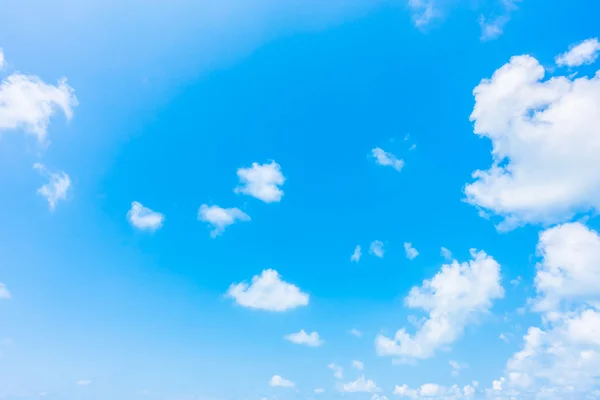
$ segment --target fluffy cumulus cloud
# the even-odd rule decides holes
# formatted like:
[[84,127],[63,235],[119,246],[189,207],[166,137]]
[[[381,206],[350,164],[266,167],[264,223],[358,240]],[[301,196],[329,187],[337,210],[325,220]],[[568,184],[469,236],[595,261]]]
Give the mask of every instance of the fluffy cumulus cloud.
[[321,346],[324,342],[319,336],[318,332],[311,332],[310,334],[303,330],[299,330],[301,331],[284,336],[285,339],[291,342],[296,344],[305,345],[311,347],[317,347]]
[[557,56],[555,59],[556,64],[559,66],[577,67],[578,66],[595,62],[600,51],[600,44],[597,38],[591,38],[571,46],[570,49],[566,52]]
[[535,281],[536,296],[531,302],[534,311],[539,312],[542,318],[542,325],[530,327],[524,337],[522,348],[509,359],[506,366],[505,376],[494,382],[493,390],[522,398],[533,398],[542,394],[554,399],[565,399],[584,398],[600,386],[600,289],[600,235],[579,223],[570,223],[551,228],[541,233],[538,245],[538,253],[542,259],[537,265]]
[[353,253],[350,258],[351,262],[355,262],[357,263],[359,262],[362,255],[361,250],[361,246],[359,245],[358,244],[355,248]]
[[236,171],[240,182],[238,187],[234,188],[234,192],[252,196],[266,203],[279,202],[284,194],[280,187],[284,184],[285,178],[281,171],[280,165],[273,161],[269,163],[261,164],[254,162],[250,168],[241,168]]
[[295,385],[295,383],[289,380],[285,379],[279,375],[275,375],[269,380],[269,385],[273,387],[278,387],[293,388]]
[[380,148],[373,148],[372,151],[372,156],[377,164],[384,166],[389,166],[393,168],[397,171],[401,171],[404,165],[404,161],[401,159],[399,159],[393,154],[385,151]]
[[9,299],[11,298],[11,294],[5,285],[6,284],[0,283],[0,300],[4,300]]
[[143,206],[140,202],[135,201],[131,203],[131,207],[127,214],[127,218],[131,225],[141,230],[151,231],[155,231],[160,228],[161,228],[164,220],[164,215],[160,213]]
[[277,271],[270,269],[266,269],[259,275],[253,277],[251,284],[244,282],[231,285],[227,292],[227,296],[233,298],[237,304],[248,308],[280,312],[308,305],[309,301],[309,295],[301,291],[297,286],[283,281]]
[[443,265],[440,271],[430,280],[425,280],[421,287],[413,287],[405,299],[406,306],[421,309],[429,315],[412,336],[404,328],[397,331],[394,337],[390,338],[380,334],[374,340],[378,355],[399,357],[401,360],[424,359],[432,357],[437,349],[449,346],[461,335],[466,325],[475,321],[479,315],[486,313],[491,309],[493,300],[503,298],[504,290],[501,285],[500,266],[493,258],[482,251],[471,250],[472,261],[461,263],[456,261]]
[[[47,84],[37,77],[15,73],[5,78],[0,85],[0,131],[21,130],[27,134],[36,136],[39,141],[45,141],[47,134],[47,130],[51,117],[58,111],[62,111],[68,120],[72,117],[73,109],[78,103],[73,90],[67,83],[66,79],[59,80],[57,85]],[[0,60],[3,64],[3,55]]]
[[38,188],[37,193],[48,200],[49,210],[54,211],[57,204],[60,200],[66,200],[68,192],[71,185],[71,181],[68,175],[64,172],[60,171],[56,172],[52,172],[41,163],[34,164],[34,169],[38,170],[42,176],[48,179],[47,183]]
[[409,242],[405,242],[404,245],[406,256],[409,260],[412,260],[416,258],[419,254],[419,252],[411,245],[413,244]]
[[535,278],[535,285],[538,295],[535,301],[535,309],[546,312],[557,310],[563,301],[587,301],[600,300],[600,238],[596,232],[579,223],[571,223],[554,227],[541,233],[536,251],[542,256],[542,261],[537,264],[537,272]]
[[376,240],[371,243],[369,251],[369,254],[379,258],[383,258],[384,256],[384,243],[378,240]]
[[525,55],[511,58],[510,62],[495,71],[491,79],[484,79],[474,90],[475,106],[471,116],[476,134],[491,139],[493,164],[486,170],[478,170],[473,173],[474,182],[465,186],[466,201],[480,208],[482,215],[495,215],[501,218],[500,229],[510,229],[526,223],[553,223],[567,220],[577,213],[600,209],[600,175],[596,171],[600,169],[600,110],[600,75],[575,79],[559,76],[544,80],[544,67],[533,57]]
[[372,379],[367,379],[362,375],[354,381],[342,384],[338,387],[341,392],[354,393],[361,392],[368,393],[372,393],[382,391]]
[[212,226],[211,237],[216,237],[220,235],[224,232],[225,228],[239,221],[250,221],[250,217],[238,208],[224,208],[214,205],[211,206],[204,204],[199,208],[198,215],[198,219],[211,225]]

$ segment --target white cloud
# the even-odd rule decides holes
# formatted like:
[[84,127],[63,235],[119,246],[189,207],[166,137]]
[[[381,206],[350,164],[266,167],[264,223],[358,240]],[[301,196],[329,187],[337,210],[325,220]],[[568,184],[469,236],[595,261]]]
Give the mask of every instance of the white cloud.
[[408,307],[422,309],[429,314],[412,337],[404,328],[397,331],[393,339],[379,334],[375,341],[377,353],[383,356],[397,356],[409,359],[424,359],[432,357],[437,349],[447,347],[460,337],[466,325],[475,321],[479,315],[489,312],[493,300],[503,297],[504,291],[501,285],[500,265],[483,251],[478,252],[471,250],[472,261],[460,264],[456,260],[449,264],[443,265],[440,271],[430,280],[425,280],[421,287],[413,287],[404,301]]
[[262,271],[261,275],[254,276],[250,285],[244,282],[236,284],[232,284],[229,288],[227,295],[235,300],[239,305],[249,308],[271,311],[284,311],[299,307],[308,305],[309,301],[309,295],[303,292],[296,286],[281,280],[279,274],[274,269],[267,269]]
[[254,162],[250,168],[240,168],[236,171],[240,181],[240,185],[233,190],[237,193],[246,194],[261,200],[266,203],[279,202],[285,193],[279,188],[284,184],[285,178],[281,171],[280,165],[273,161],[260,165]]
[[480,41],[487,41],[496,39],[504,33],[504,27],[510,20],[511,13],[517,9],[516,3],[521,0],[502,0],[503,10],[501,14],[486,19],[484,16],[480,16],[479,24],[480,24],[481,30]]
[[198,220],[209,223],[214,228],[211,232],[211,237],[216,237],[222,234],[227,226],[231,225],[239,221],[250,221],[250,217],[238,208],[222,208],[216,205],[210,206],[204,204],[199,208],[198,215]]
[[437,396],[441,394],[441,388],[438,384],[428,383],[422,385],[420,391],[421,396],[430,397],[432,397]]
[[551,228],[541,233],[537,247],[537,252],[544,258],[536,265],[537,273],[535,279],[535,284],[538,296],[535,302],[535,308],[540,311],[551,311],[558,310],[561,302],[581,300],[585,301],[600,300],[600,236],[594,231],[579,223],[570,223]]
[[404,161],[401,159],[399,159],[394,155],[392,153],[386,152],[380,148],[373,148],[372,151],[372,155],[375,159],[377,164],[384,166],[389,166],[393,167],[396,171],[401,171],[404,165]]
[[162,227],[164,219],[164,215],[160,213],[143,206],[140,202],[135,201],[131,203],[131,207],[127,214],[128,221],[135,227],[141,230],[154,231]]
[[509,340],[507,336],[505,335],[507,334],[502,333],[499,335],[499,339],[507,343],[508,343]]
[[440,255],[446,260],[449,261],[453,260],[452,259],[452,254],[450,250],[444,247],[441,247]]
[[503,377],[498,380],[494,380],[492,384],[492,389],[496,391],[500,391],[503,389],[503,385],[505,380]]
[[388,397],[384,395],[374,394],[371,396],[371,400],[388,400]]
[[393,394],[397,396],[415,399],[446,400],[453,400],[467,398],[472,398],[475,392],[474,386],[468,385],[464,386],[462,390],[456,384],[451,387],[447,387],[433,383],[425,383],[418,388],[412,389],[405,384],[401,386],[396,385]]
[[364,369],[364,365],[361,361],[355,360],[352,361],[352,366],[357,369],[359,370],[363,370]]
[[291,388],[295,386],[295,383],[289,380],[287,380],[283,378],[279,375],[274,375],[270,380],[269,385],[273,387],[282,387]]
[[0,48],[0,70],[2,70],[4,68],[5,64],[5,59],[4,54],[2,48]]
[[0,283],[0,300],[5,299],[9,299],[11,298],[11,294],[5,285],[6,284]]
[[406,384],[401,385],[403,386],[396,385],[393,394],[398,396],[407,397],[412,397],[414,398],[418,396],[418,391],[414,389],[410,389]]
[[58,111],[62,111],[69,120],[72,116],[74,108],[78,103],[73,90],[67,83],[66,79],[61,79],[56,86],[45,83],[36,76],[29,76],[16,73],[5,78],[0,85],[0,131],[21,129],[26,133],[36,136],[39,142],[44,141],[47,135],[47,128],[53,115]]
[[354,381],[349,382],[341,385],[339,388],[341,392],[355,393],[358,392],[372,393],[382,391],[373,380],[369,379],[365,379],[364,375],[362,375]]
[[67,197],[67,193],[71,185],[70,177],[64,172],[50,172],[43,164],[37,163],[32,167],[39,171],[42,176],[46,177],[50,181],[38,188],[37,193],[45,198],[48,202],[50,211],[54,211],[55,207],[59,200],[65,200]]
[[413,244],[409,242],[405,242],[404,245],[406,256],[409,260],[412,260],[416,258],[419,254],[419,252],[411,245]]
[[480,41],[487,41],[496,39],[503,34],[503,30],[504,26],[510,19],[506,16],[501,16],[489,19],[487,19],[482,15],[479,20],[481,30]]
[[76,381],[76,385],[83,386],[87,386],[91,384],[92,382],[91,380],[83,379]]
[[511,285],[515,286],[515,287],[520,285],[521,281],[522,281],[522,277],[521,276],[517,276],[517,277],[513,279],[510,281]]
[[323,388],[315,388],[314,391],[315,394],[320,394],[325,392],[325,389]]
[[340,366],[334,363],[332,363],[328,365],[328,368],[332,370],[334,373],[334,377],[337,379],[342,379],[343,377],[343,368]]
[[561,76],[542,81],[544,69],[534,57],[525,55],[514,57],[494,73],[491,79],[485,79],[474,89],[475,106],[470,118],[474,123],[474,133],[491,139],[493,163],[488,170],[478,170],[473,173],[474,182],[466,185],[465,192],[468,202],[480,208],[484,214],[494,214],[503,218],[499,228],[504,230],[528,223],[540,223],[549,224],[569,219],[577,213],[600,209],[600,175],[595,172],[600,169],[600,113],[600,73],[591,78],[584,77],[574,80]]
[[454,360],[450,360],[449,363],[450,366],[452,370],[451,372],[452,376],[457,376],[459,375],[461,370],[468,368],[468,365],[458,362]]
[[357,337],[361,337],[362,336],[362,332],[359,330],[354,328],[350,330],[350,334]]
[[555,57],[555,61],[558,66],[563,67],[563,66],[574,67],[586,64],[591,64],[596,61],[598,54],[600,51],[600,44],[597,38],[590,38],[574,45],[571,45],[568,51]]
[[354,262],[358,263],[360,260],[362,254],[361,251],[361,246],[359,245],[358,244],[355,248],[353,253],[350,259],[352,261],[350,262]]
[[319,347],[324,343],[317,332],[313,332],[309,334],[303,330],[300,330],[299,332],[286,335],[284,338],[292,343],[304,345],[311,347]]
[[422,28],[429,24],[433,19],[439,16],[439,13],[434,4],[434,0],[408,0],[408,4],[411,10],[415,27]]
[[[530,327],[523,339],[523,347],[508,360],[505,373],[506,381],[510,390],[522,393],[549,393],[552,399],[585,398],[600,383],[600,309],[597,304],[600,297],[600,235],[579,223],[570,223],[551,228],[541,233],[538,245],[538,253],[542,258],[536,267],[537,271],[535,279],[536,296],[531,302],[534,310],[540,312],[542,317],[542,327]],[[495,390],[505,390],[501,387]]]
[[369,254],[373,255],[377,257],[382,258],[384,257],[384,243],[378,240],[376,240],[371,243],[369,251]]

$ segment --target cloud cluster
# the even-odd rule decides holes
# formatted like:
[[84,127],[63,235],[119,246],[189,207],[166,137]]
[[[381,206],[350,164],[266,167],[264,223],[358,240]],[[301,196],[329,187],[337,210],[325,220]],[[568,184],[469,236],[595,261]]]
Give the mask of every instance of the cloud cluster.
[[541,233],[538,245],[538,253],[541,257],[535,279],[536,296],[531,300],[532,308],[541,314],[544,325],[530,327],[524,337],[522,348],[509,359],[506,366],[506,377],[499,382],[506,380],[507,387],[497,384],[497,391],[515,390],[524,395],[542,392],[551,392],[554,399],[582,398],[600,385],[600,234],[579,223],[569,223],[548,229]]
[[510,229],[526,223],[541,223],[548,224],[569,220],[578,212],[597,211],[600,207],[600,174],[596,173],[600,166],[600,114],[600,75],[575,79],[559,76],[544,81],[544,67],[533,57],[526,55],[514,57],[494,73],[491,79],[485,79],[474,89],[475,106],[471,116],[476,134],[490,139],[492,143],[492,164],[488,170],[478,170],[473,173],[474,182],[465,186],[466,201],[478,207],[485,213],[502,217],[500,229]]
[[493,258],[482,251],[471,250],[472,259],[468,262],[460,263],[455,260],[451,263],[443,265],[440,271],[430,280],[425,280],[420,287],[413,287],[405,299],[406,305],[411,308],[421,309],[427,313],[427,317],[414,335],[410,335],[404,328],[397,331],[394,337],[390,338],[380,334],[376,338],[375,342],[377,353],[382,356],[394,356],[403,359],[424,359],[432,357],[437,350],[450,345],[461,335],[466,325],[477,320],[478,316],[490,311],[493,301],[504,296],[504,290],[501,284],[500,266]]

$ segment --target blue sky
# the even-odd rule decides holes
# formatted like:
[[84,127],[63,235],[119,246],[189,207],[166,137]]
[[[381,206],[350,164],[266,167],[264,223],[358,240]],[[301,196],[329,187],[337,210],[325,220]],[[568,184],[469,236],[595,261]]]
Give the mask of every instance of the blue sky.
[[600,237],[599,211],[600,85],[595,62],[599,51],[597,17],[600,6],[591,2],[420,0],[273,1],[127,1],[25,0],[3,4],[0,16],[0,264],[0,399],[122,400],[353,399],[460,399],[599,398],[600,380]]

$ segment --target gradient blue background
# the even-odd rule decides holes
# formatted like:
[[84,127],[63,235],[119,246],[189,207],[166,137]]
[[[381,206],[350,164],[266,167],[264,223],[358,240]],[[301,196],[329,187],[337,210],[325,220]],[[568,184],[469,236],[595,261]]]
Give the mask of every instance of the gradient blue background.
[[[328,363],[335,361],[346,368],[347,381],[359,375],[348,367],[353,358],[365,362],[367,378],[375,379],[389,397],[394,384],[490,382],[502,373],[506,359],[517,350],[528,318],[515,313],[527,298],[526,285],[513,288],[508,282],[520,274],[528,284],[533,277],[538,226],[501,234],[471,206],[461,201],[472,171],[490,165],[490,143],[475,136],[468,118],[473,106],[472,88],[515,55],[530,53],[547,66],[572,43],[598,34],[599,2],[523,0],[499,39],[481,43],[477,15],[494,11],[494,2],[455,2],[445,7],[445,16],[423,31],[415,28],[405,3],[353,0],[346,2],[289,1],[283,6],[274,1],[237,2],[149,1],[0,0],[0,41],[11,70],[34,74],[51,83],[66,75],[80,102],[72,121],[54,118],[49,131],[50,147],[42,152],[34,141],[15,134],[0,135],[0,279],[10,290],[14,299],[0,304],[0,338],[11,338],[12,345],[0,347],[0,398],[18,399],[46,391],[49,399],[254,399],[274,395],[291,398],[310,398],[313,387],[325,387],[327,398],[338,397]],[[483,249],[501,262],[507,294],[479,324],[471,325],[450,351],[412,366],[392,366],[389,358],[377,358],[372,340],[378,332],[394,333],[413,313],[401,304],[410,287],[435,274],[441,263],[440,246],[450,248],[459,260],[467,260],[469,248]],[[279,314],[245,310],[223,297],[229,285],[249,278],[270,267],[311,295],[310,307]],[[286,177],[282,203],[268,204],[235,195],[236,168],[275,159]],[[41,155],[46,165],[68,171],[74,184],[71,196],[52,213],[35,191],[42,181],[30,167]],[[252,222],[229,227],[223,236],[211,240],[205,225],[197,221],[196,212],[202,202],[241,208],[252,216]],[[166,214],[164,227],[152,235],[135,231],[124,218],[132,200]],[[281,338],[300,329],[317,330],[327,343],[317,350],[293,345]],[[375,165],[368,154],[377,145],[406,160],[402,173]],[[373,239],[385,242],[385,259],[364,256],[359,265],[348,262],[355,245],[362,244],[364,254]],[[299,393],[267,387],[273,373],[297,382]],[[402,243],[410,240],[421,254],[412,262],[405,258]],[[459,377],[450,376],[450,358],[469,364]],[[502,331],[516,334],[507,345],[497,338]],[[365,332],[361,339],[347,334],[352,327]],[[92,386],[76,387],[77,379],[91,379]]]

